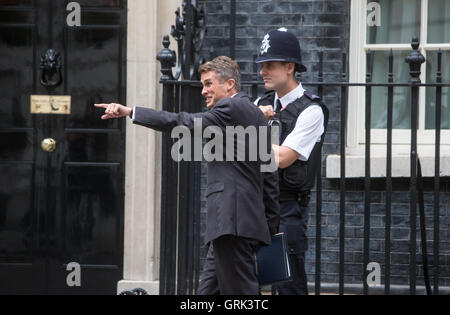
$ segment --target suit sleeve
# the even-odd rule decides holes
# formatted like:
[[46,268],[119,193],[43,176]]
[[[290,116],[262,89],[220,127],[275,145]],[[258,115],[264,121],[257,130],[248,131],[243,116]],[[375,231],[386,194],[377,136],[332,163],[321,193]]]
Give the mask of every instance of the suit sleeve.
[[135,110],[133,123],[142,126],[150,128],[157,131],[166,132],[170,132],[174,128],[178,126],[184,126],[192,130],[194,127],[194,119],[201,119],[202,123],[202,130],[210,126],[226,126],[232,120],[230,106],[229,102],[219,102],[214,108],[207,112],[191,114],[183,112],[179,113],[173,113],[165,111],[158,111],[148,108],[136,107]]
[[271,235],[276,235],[279,231],[280,217],[279,194],[279,186],[278,171],[271,173],[263,173],[263,180],[264,184],[263,189],[263,200],[265,208],[265,213],[267,221]]
[[[280,193],[279,188],[279,182],[278,169],[273,172],[263,172],[263,200],[265,208],[265,213],[267,221],[271,235],[275,235],[279,232],[280,216],[280,212],[279,197]],[[267,147],[272,153],[271,131],[267,135]],[[271,158],[274,159],[273,153]],[[272,161],[264,163],[271,163]]]

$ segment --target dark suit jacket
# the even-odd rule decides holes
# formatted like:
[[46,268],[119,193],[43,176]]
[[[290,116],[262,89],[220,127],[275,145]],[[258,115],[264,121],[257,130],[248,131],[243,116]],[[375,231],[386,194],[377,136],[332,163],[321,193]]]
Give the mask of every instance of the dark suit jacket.
[[[208,176],[206,196],[207,200],[207,215],[205,244],[225,235],[232,235],[254,239],[267,244],[271,244],[271,234],[278,233],[279,219],[279,193],[277,173],[262,173],[260,169],[262,162],[259,156],[256,162],[246,158],[243,162],[237,160],[237,152],[235,143],[233,162],[221,161],[208,162]],[[172,113],[168,112],[136,107],[134,123],[159,131],[170,132],[175,126],[186,126],[193,131],[195,118],[202,118],[202,130],[210,126],[216,126],[220,128],[224,137],[224,146],[223,151],[225,156],[226,132],[226,126],[241,126],[245,128],[249,126],[255,126],[258,131],[258,144],[259,142],[259,126],[267,126],[267,122],[261,111],[253,104],[245,93],[238,93],[235,97],[222,99],[210,110],[206,112],[193,114],[185,113]],[[246,141],[245,146],[247,154],[249,147],[249,141]],[[270,132],[266,140],[270,149]]]

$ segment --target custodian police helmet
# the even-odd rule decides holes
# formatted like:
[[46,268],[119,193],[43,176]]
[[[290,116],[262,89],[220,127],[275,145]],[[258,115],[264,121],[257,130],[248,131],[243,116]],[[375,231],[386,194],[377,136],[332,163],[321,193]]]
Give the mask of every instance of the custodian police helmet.
[[296,71],[301,72],[305,72],[307,71],[306,67],[302,64],[301,55],[301,50],[299,42],[297,38],[285,28],[280,28],[280,29],[271,31],[264,37],[259,56],[256,60],[256,63],[260,63],[272,61],[278,61],[296,63]]

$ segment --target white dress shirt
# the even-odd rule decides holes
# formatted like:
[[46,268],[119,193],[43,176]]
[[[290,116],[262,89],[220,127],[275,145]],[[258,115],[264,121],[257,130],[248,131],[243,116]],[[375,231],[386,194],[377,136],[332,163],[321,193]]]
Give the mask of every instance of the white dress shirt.
[[[316,105],[312,105],[305,109],[298,118],[294,129],[285,140],[282,146],[288,147],[300,154],[299,160],[307,162],[316,143],[320,143],[324,131],[324,115],[320,106]],[[277,93],[275,94],[274,109],[276,111],[277,100],[280,99],[281,104],[283,107],[282,111],[290,104],[303,96],[305,91],[301,83],[300,82],[299,86],[283,97],[279,98]],[[259,98],[255,103],[256,105],[259,101]]]

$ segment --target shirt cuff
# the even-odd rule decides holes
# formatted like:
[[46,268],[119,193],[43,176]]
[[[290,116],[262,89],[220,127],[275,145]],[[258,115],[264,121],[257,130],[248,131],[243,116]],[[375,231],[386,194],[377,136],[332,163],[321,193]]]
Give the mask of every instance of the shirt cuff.
[[[298,160],[305,162],[307,162],[309,158],[309,156],[306,152],[300,148],[296,148],[293,144],[288,141],[285,141],[282,145],[282,146],[287,147],[292,150],[299,154],[300,156]],[[308,155],[308,157],[306,157],[307,155]]]
[[132,114],[131,112],[131,117],[130,117],[134,123],[135,119],[136,107],[133,107]]

